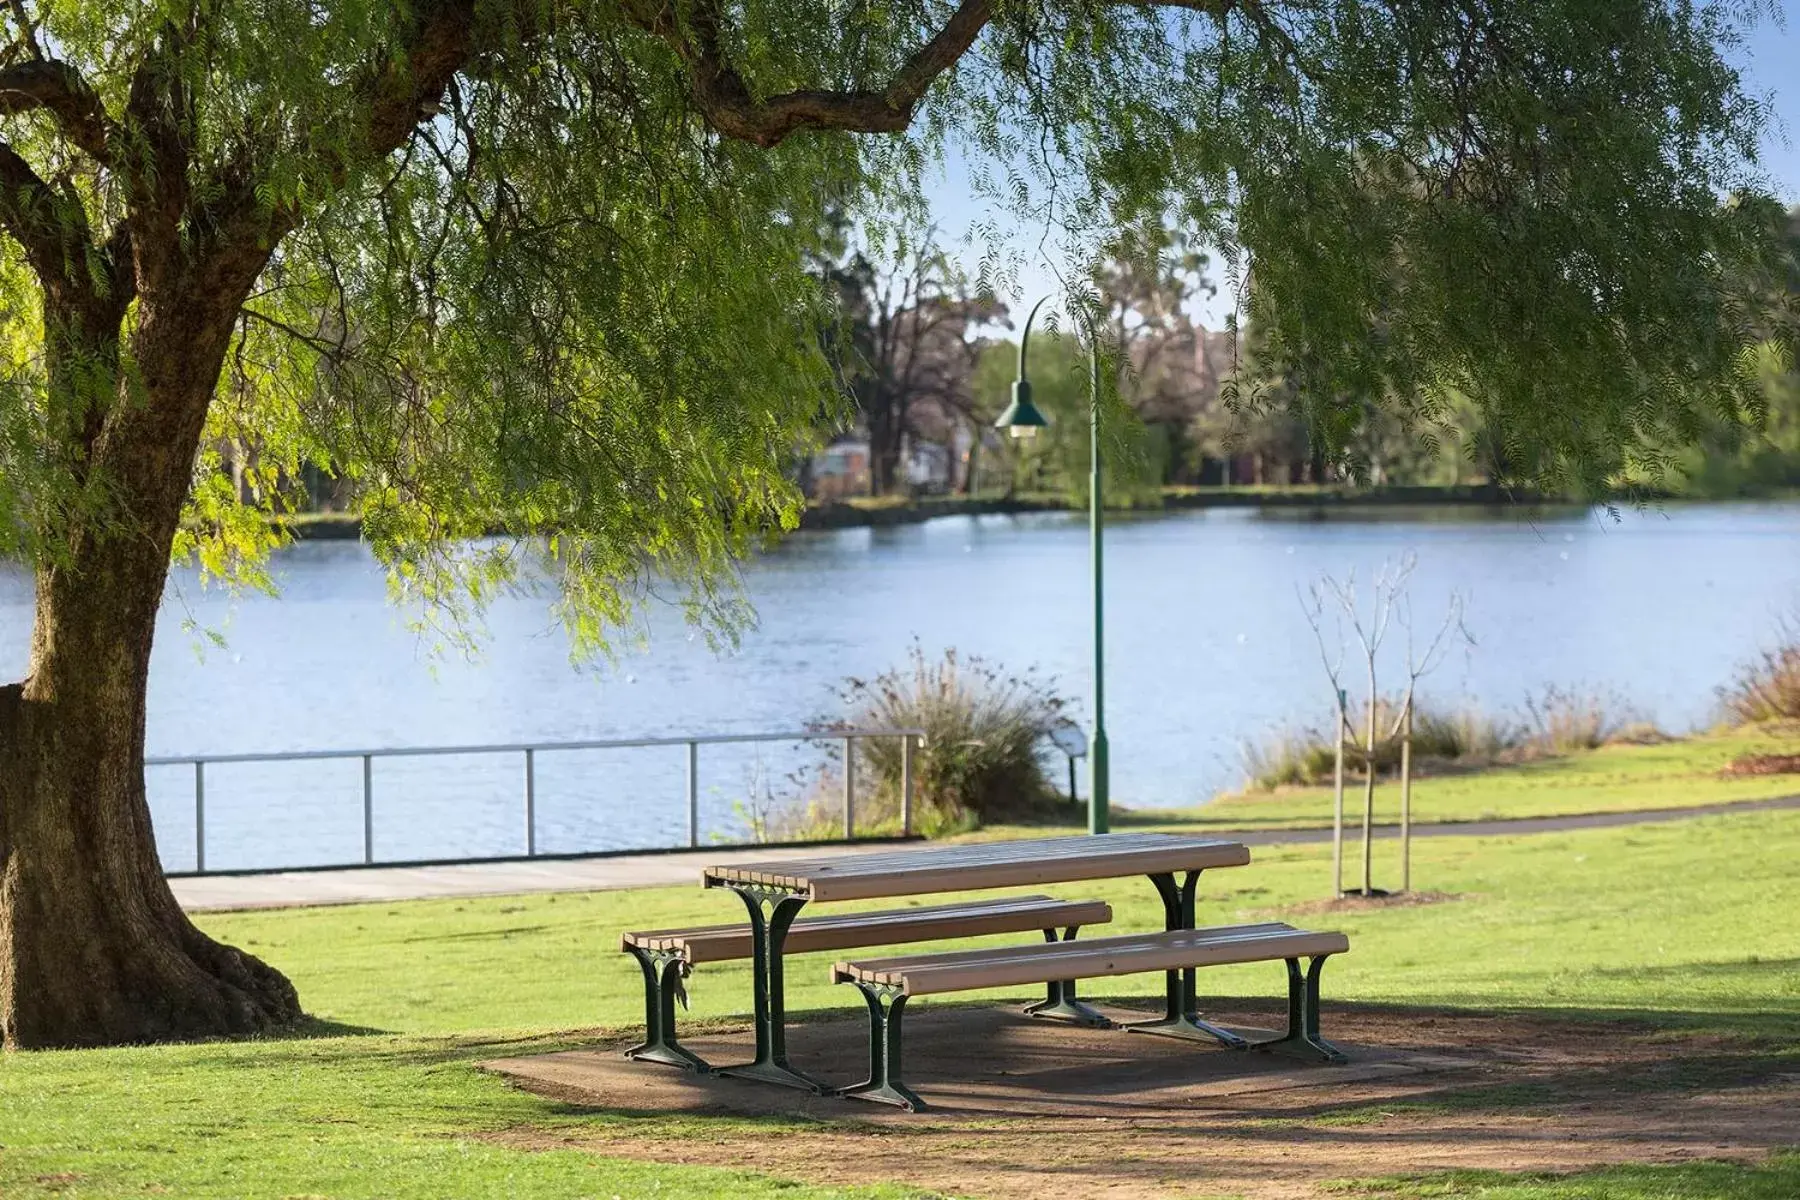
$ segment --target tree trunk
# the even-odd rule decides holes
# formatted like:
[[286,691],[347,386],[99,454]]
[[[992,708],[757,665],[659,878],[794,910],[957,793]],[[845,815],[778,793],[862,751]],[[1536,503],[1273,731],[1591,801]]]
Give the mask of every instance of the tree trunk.
[[883,428],[879,436],[873,427],[871,431],[870,470],[871,495],[884,496],[892,494],[896,489],[896,479],[900,453],[898,437],[891,429]]
[[274,969],[199,932],[180,909],[161,872],[145,792],[143,768],[147,683],[153,636],[172,543],[238,300],[226,289],[140,300],[132,351],[139,371],[110,413],[92,451],[93,468],[118,500],[104,518],[78,517],[61,558],[39,567],[32,646],[26,679],[0,689],[0,1040],[9,1048],[84,1046],[249,1033],[296,1021],[301,1014],[294,987]]
[[977,478],[979,469],[982,431],[979,425],[971,425],[972,439],[966,457],[961,489],[961,494],[972,497],[977,494]]
[[889,495],[894,490],[905,422],[900,400],[883,386],[877,383],[864,405],[868,433],[870,494],[876,496]]

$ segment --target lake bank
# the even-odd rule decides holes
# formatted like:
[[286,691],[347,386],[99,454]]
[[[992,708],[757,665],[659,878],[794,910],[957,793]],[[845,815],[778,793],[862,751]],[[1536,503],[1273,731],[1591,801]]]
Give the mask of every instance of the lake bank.
[[[1159,498],[1108,508],[1121,513],[1145,514],[1194,510],[1274,508],[1325,509],[1454,506],[1522,511],[1550,506],[1567,507],[1579,502],[1487,485],[1354,488],[1338,485],[1295,485],[1291,486],[1173,487],[1163,489]],[[1022,515],[1086,511],[1085,504],[1063,496],[1044,494],[1020,494],[1009,496],[927,496],[859,499],[809,504],[799,521],[801,531],[888,527],[921,523],[939,518]],[[361,518],[355,513],[296,514],[277,521],[297,540],[356,540],[361,538]]]

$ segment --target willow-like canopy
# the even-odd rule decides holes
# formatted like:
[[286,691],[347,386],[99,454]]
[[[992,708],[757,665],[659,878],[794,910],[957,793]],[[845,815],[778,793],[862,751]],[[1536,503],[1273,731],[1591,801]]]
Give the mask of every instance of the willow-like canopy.
[[[146,687],[153,627],[172,553],[252,572],[282,480],[310,461],[356,481],[371,542],[407,588],[483,592],[519,568],[515,549],[460,554],[444,548],[491,526],[548,537],[577,639],[591,642],[649,578],[685,580],[700,606],[733,556],[797,510],[782,468],[832,395],[817,333],[831,318],[807,270],[840,206],[870,216],[917,198],[919,177],[953,145],[970,154],[1014,218],[1054,227],[1077,255],[1129,226],[1174,219],[1248,273],[1251,315],[1295,380],[1319,436],[1341,443],[1368,402],[1399,408],[1428,436],[1448,396],[1469,407],[1539,482],[1595,488],[1700,432],[1756,419],[1742,368],[1770,238],[1761,206],[1721,202],[1744,186],[1761,113],[1725,60],[1738,34],[1731,6],[1659,0],[613,0],[10,0],[0,81],[0,547],[33,563],[38,603],[27,677],[0,692],[0,1032],[8,1046],[89,1044],[260,1030],[298,1017],[299,999],[278,971],[199,934],[177,908],[159,872],[141,778]],[[219,468],[228,451],[253,486],[241,493]]]

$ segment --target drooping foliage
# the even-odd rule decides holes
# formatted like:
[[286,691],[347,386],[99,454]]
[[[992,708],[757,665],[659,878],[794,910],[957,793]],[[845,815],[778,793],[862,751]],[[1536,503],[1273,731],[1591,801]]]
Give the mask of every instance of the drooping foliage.
[[[1372,402],[1398,412],[1426,440],[1463,395],[1530,482],[1598,490],[1708,429],[1758,419],[1744,354],[1757,326],[1741,284],[1767,253],[1763,229],[1724,197],[1745,184],[1760,113],[1728,65],[1744,16],[1734,5],[1570,0],[1396,6],[1364,0],[1301,4],[909,3],[466,3],[442,38],[457,67],[441,97],[415,110],[387,103],[397,85],[382,72],[448,4],[56,1],[24,8],[7,72],[66,73],[53,104],[4,103],[7,143],[49,183],[58,226],[81,226],[91,249],[126,227],[146,139],[176,131],[193,207],[258,204],[278,247],[242,312],[196,471],[190,548],[226,571],[249,566],[268,540],[240,505],[267,509],[303,460],[355,480],[374,543],[402,578],[431,593],[450,577],[488,587],[516,568],[514,555],[447,557],[433,547],[488,528],[552,532],[580,621],[624,615],[616,584],[642,569],[707,579],[756,531],[791,520],[796,500],[781,469],[820,412],[829,381],[815,346],[823,298],[803,269],[838,204],[865,215],[917,201],[920,170],[952,144],[970,158],[1001,225],[1041,225],[1068,259],[1100,255],[1121,228],[1173,218],[1190,242],[1215,247],[1318,438],[1345,447]],[[9,548],[52,557],[75,517],[104,505],[105,481],[82,474],[79,429],[119,397],[105,386],[50,388],[25,245],[0,239],[7,360],[0,374],[0,524]],[[247,493],[221,481],[220,458],[250,464]],[[916,117],[897,89],[922,93]]]

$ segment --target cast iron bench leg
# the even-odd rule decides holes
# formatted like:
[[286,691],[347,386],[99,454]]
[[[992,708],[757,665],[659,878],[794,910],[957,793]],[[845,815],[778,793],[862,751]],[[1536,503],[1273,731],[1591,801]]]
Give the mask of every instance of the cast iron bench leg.
[[1328,955],[1311,958],[1309,967],[1303,974],[1298,959],[1286,959],[1289,986],[1288,1005],[1288,1031],[1283,1037],[1254,1044],[1256,1049],[1284,1053],[1331,1063],[1346,1062],[1346,1054],[1320,1036],[1319,978]]
[[[1167,971],[1166,976],[1166,1012],[1162,1019],[1120,1026],[1129,1032],[1175,1037],[1189,1040],[1214,1041],[1234,1050],[1248,1048],[1247,1040],[1230,1031],[1201,1020],[1197,1014],[1195,969]],[[1200,871],[1189,871],[1179,888],[1171,872],[1148,876],[1164,902],[1166,931],[1195,929],[1195,890]]]
[[646,1032],[644,1042],[625,1051],[626,1058],[661,1063],[706,1074],[712,1069],[703,1059],[678,1043],[675,1028],[675,1000],[681,989],[680,979],[687,966],[679,954],[647,950],[634,946],[629,949],[642,968],[645,984]]
[[[713,1074],[756,1080],[823,1094],[832,1092],[828,1085],[792,1067],[787,1058],[785,1039],[785,997],[783,971],[783,948],[790,925],[808,900],[803,895],[739,886],[732,888],[746,904],[752,932],[753,992],[756,1023],[756,1057],[751,1063],[713,1068]],[[764,904],[770,907],[765,917]]]
[[[1111,1028],[1114,1022],[1076,998],[1076,980],[1047,982],[1047,997],[1045,1001],[1027,1006],[1024,1010],[1026,1015],[1064,1021],[1087,1028]],[[1064,930],[1061,941],[1069,941],[1075,938],[1079,927],[1069,927]],[[1056,929],[1044,929],[1043,933],[1047,942],[1054,943],[1058,941]]]
[[902,1043],[902,1016],[907,997],[898,988],[856,981],[870,1012],[869,1077],[864,1083],[842,1089],[838,1095],[894,1105],[908,1111],[919,1111],[926,1107],[925,1102],[901,1081]]

